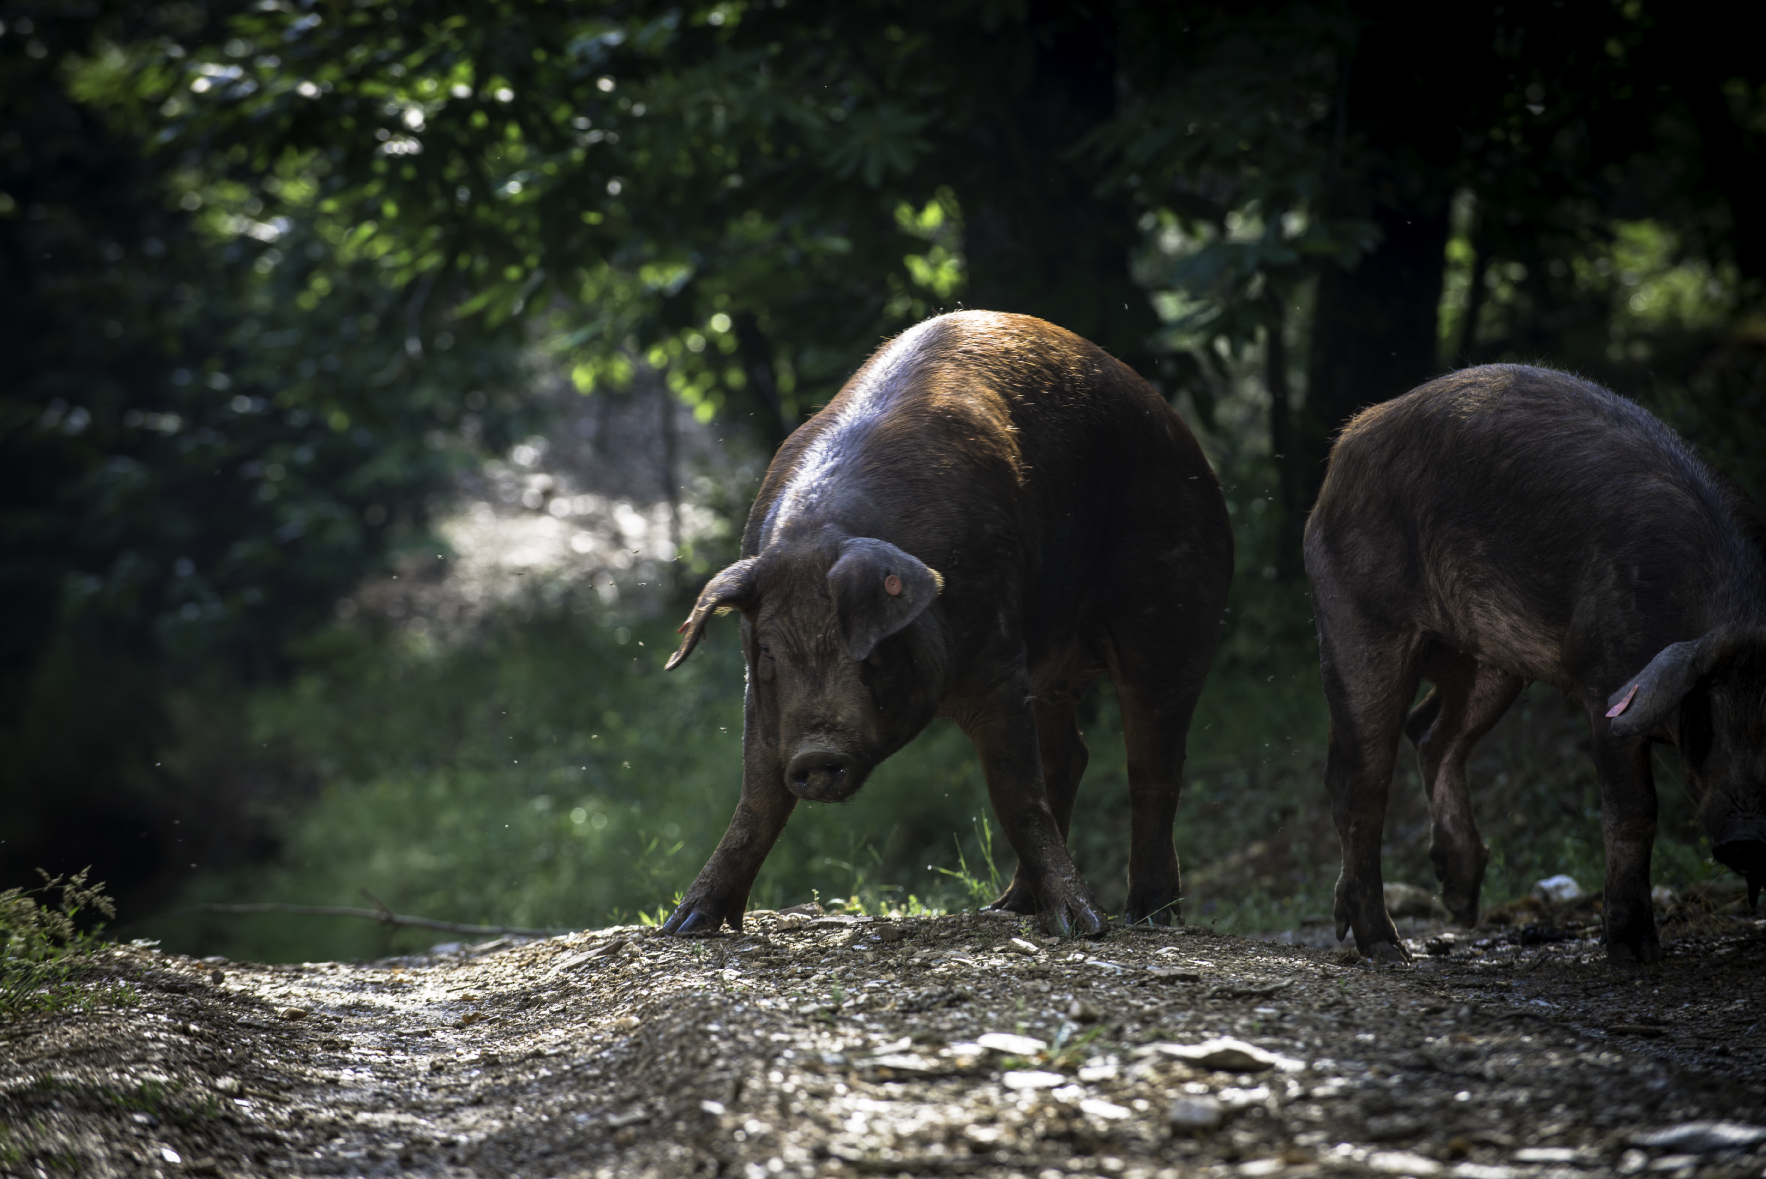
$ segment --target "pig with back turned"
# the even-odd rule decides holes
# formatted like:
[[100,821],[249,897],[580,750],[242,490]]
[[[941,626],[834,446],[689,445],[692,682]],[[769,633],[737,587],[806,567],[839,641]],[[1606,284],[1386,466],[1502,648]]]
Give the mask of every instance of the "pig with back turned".
[[1075,335],[1030,317],[964,311],[923,322],[881,348],[833,401],[780,447],[746,523],[740,559],[710,580],[686,622],[671,668],[693,651],[714,612],[737,611],[747,669],[742,792],[729,829],[663,930],[678,935],[739,928],[756,873],[798,801],[838,802],[856,793],[872,769],[940,715],[955,719],[977,748],[996,817],[1018,857],[1017,873],[996,907],[1037,915],[1050,931],[1096,935],[1107,922],[1065,848],[1077,787],[1088,757],[1075,717],[1085,687],[1106,671],[1117,686],[1127,747],[1132,823],[1126,920],[1167,923],[1178,913],[1179,866],[1171,838],[1188,726],[1215,645],[1232,567],[1232,539],[1219,485],[1181,418],[1127,367]]
[[[1752,896],[1766,880],[1766,516],[1664,424],[1631,402],[1560,372],[1495,364],[1456,372],[1356,416],[1338,439],[1304,538],[1332,728],[1325,776],[1344,857],[1334,905],[1339,938],[1352,929],[1361,952],[1394,960],[1406,955],[1382,899],[1379,857],[1388,788],[1401,732],[1415,744],[1432,814],[1431,854],[1450,912],[1473,924],[1488,854],[1472,814],[1466,770],[1467,754],[1532,680],[1551,684],[1575,699],[1588,717],[1601,801],[1606,865],[1603,935],[1610,960],[1648,963],[1661,956],[1649,895],[1657,810],[1649,747],[1653,741],[1674,744],[1716,858],[1747,877]],[[1422,702],[1409,708],[1422,679],[1434,685]]]

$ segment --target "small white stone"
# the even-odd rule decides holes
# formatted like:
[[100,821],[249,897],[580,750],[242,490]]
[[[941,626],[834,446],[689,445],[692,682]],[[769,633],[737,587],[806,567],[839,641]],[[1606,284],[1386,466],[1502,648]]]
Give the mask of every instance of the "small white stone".
[[1573,1163],[1578,1160],[1579,1152],[1571,1148],[1555,1147],[1529,1147],[1515,1151],[1513,1157],[1517,1163],[1545,1164],[1550,1163]]
[[1584,894],[1582,887],[1575,879],[1566,874],[1560,874],[1536,881],[1532,890],[1533,895],[1540,900],[1552,904],[1561,904],[1581,898]]
[[1421,1179],[1442,1174],[1444,1169],[1439,1162],[1413,1153],[1396,1151],[1381,1151],[1371,1153],[1366,1160],[1366,1164],[1370,1169],[1383,1174],[1405,1175]]
[[1286,1063],[1284,1059],[1246,1042],[1232,1038],[1215,1038],[1193,1046],[1165,1043],[1156,1045],[1158,1051],[1200,1068],[1233,1072],[1254,1072],[1266,1070]]
[[1220,1102],[1228,1109],[1239,1110],[1255,1105],[1262,1105],[1268,1102],[1272,1091],[1266,1086],[1260,1085],[1253,1088],[1244,1088],[1230,1087],[1221,1089],[1217,1095]]
[[1063,1084],[1067,1079],[1063,1074],[1037,1070],[1006,1071],[1002,1076],[1002,1082],[1007,1088],[1017,1090],[1028,1090],[1052,1088]]
[[1720,1151],[1744,1149],[1766,1140],[1766,1128],[1743,1123],[1719,1121],[1692,1121],[1652,1132],[1633,1135],[1632,1143],[1640,1147],[1663,1149],[1692,1154],[1716,1153]]
[[1175,1130],[1199,1130],[1212,1129],[1221,1123],[1224,1112],[1220,1102],[1211,1095],[1181,1097],[1175,1100],[1170,1109],[1169,1120]]
[[1047,1042],[1031,1037],[1006,1033],[988,1033],[978,1037],[977,1043],[982,1047],[1006,1055],[1029,1057],[1046,1049]]
[[1131,1111],[1124,1107],[1098,1098],[1090,1098],[1080,1101],[1079,1108],[1086,1114],[1108,1120],[1116,1120],[1125,1119],[1131,1116]]

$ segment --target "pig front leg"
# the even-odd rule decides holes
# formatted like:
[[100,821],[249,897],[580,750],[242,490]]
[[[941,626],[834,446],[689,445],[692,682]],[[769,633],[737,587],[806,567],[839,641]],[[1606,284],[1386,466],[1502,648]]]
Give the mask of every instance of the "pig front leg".
[[1606,733],[1607,720],[1599,714],[1601,695],[1584,693],[1594,703],[1589,710],[1594,733],[1593,750],[1601,796],[1606,872],[1603,906],[1604,938],[1609,963],[1627,966],[1659,963],[1661,951],[1650,895],[1650,864],[1657,823],[1657,800],[1650,763],[1650,747],[1646,738],[1615,739]]
[[737,808],[720,843],[661,930],[663,934],[683,936],[715,934],[725,922],[739,933],[751,888],[761,866],[785,826],[797,800],[785,786],[783,768],[776,754],[758,739],[751,703],[745,725],[743,786]]
[[1057,935],[1094,937],[1107,932],[1108,922],[1073,863],[1045,787],[1039,748],[1039,736],[1028,678],[1020,665],[1015,674],[970,706],[952,712],[978,750],[995,815],[1020,861],[1011,890],[995,905],[1014,908],[1030,899],[1044,929]]

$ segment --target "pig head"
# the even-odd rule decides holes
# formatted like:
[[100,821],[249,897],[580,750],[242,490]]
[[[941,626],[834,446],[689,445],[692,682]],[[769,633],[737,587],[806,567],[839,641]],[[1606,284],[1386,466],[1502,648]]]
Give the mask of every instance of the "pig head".
[[1751,906],[1766,883],[1766,631],[1745,627],[1729,627],[1711,631],[1699,639],[1669,645],[1607,701],[1611,734],[1620,738],[1649,736],[1678,745],[1685,783],[1710,838],[1713,858],[1747,878]]
[[681,630],[685,639],[666,665],[672,669],[695,648],[712,613],[741,612],[753,735],[771,752],[792,795],[807,801],[838,802],[853,796],[877,764],[906,744],[932,719],[946,690],[944,646],[938,620],[925,616],[942,588],[942,577],[912,555],[881,539],[827,533],[780,545],[727,567],[708,584]]

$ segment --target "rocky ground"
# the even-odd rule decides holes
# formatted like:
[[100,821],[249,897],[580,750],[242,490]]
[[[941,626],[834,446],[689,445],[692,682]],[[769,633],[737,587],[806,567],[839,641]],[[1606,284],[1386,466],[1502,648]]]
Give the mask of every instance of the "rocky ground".
[[1422,921],[1408,922],[1414,965],[1373,966],[1344,951],[1239,939],[1192,928],[1117,932],[1091,943],[1047,939],[1013,916],[978,914],[885,921],[836,915],[753,913],[746,934],[684,942],[625,927],[357,965],[264,966],[178,958],[139,946],[117,951],[107,970],[127,980],[136,1001],[0,1026],[0,1173],[19,1176],[385,1174],[534,1176],[857,1175],[1112,1176],[1374,1174],[1462,1177],[1761,1174],[1766,1154],[1766,1042],[1758,983],[1766,963],[1766,921],[1712,919],[1670,941],[1660,968],[1617,972],[1579,932],[1483,929],[1448,938]]

